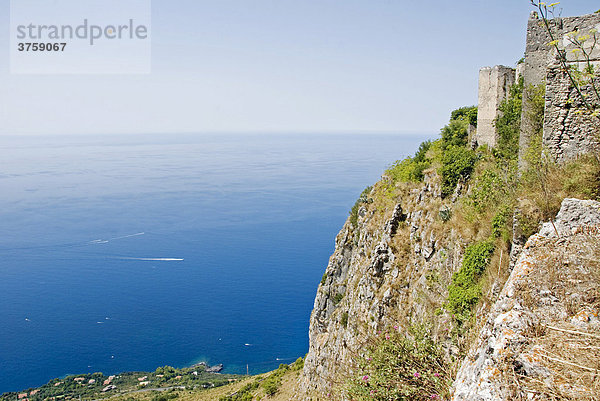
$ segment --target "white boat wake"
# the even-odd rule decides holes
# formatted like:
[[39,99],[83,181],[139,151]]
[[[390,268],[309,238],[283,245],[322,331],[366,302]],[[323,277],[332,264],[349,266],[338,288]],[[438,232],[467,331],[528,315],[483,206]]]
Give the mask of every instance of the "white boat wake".
[[116,259],[125,260],[130,260],[149,261],[184,261],[184,259],[182,258],[146,258],[126,257],[120,257]]
[[123,239],[133,237],[144,235],[145,235],[145,232],[141,232],[133,234],[127,235],[111,238],[106,240],[104,239],[98,239],[86,242],[90,245],[95,244],[105,244],[115,240]]
[[144,235],[146,233],[144,232],[141,232],[133,234],[117,237],[109,239],[109,241],[120,239],[128,238],[138,236]]

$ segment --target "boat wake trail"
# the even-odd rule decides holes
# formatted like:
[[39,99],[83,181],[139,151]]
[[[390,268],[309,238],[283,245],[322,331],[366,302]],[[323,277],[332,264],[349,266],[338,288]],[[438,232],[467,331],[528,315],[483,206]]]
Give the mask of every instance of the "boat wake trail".
[[184,261],[184,259],[182,258],[147,258],[127,257],[119,257],[116,259],[125,260],[130,260],[149,261],[163,261],[167,262],[174,261]]
[[116,240],[128,238],[133,237],[140,236],[145,234],[145,232],[141,232],[133,234],[127,235],[111,238],[107,240],[102,239],[98,239],[90,241],[89,240],[86,244],[90,245],[97,244],[105,244]]

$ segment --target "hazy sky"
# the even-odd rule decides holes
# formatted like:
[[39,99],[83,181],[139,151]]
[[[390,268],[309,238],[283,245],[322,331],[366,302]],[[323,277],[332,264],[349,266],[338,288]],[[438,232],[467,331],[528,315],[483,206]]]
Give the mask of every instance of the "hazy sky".
[[[528,0],[407,1],[393,0],[153,0],[152,5],[152,73],[147,75],[10,75],[9,70],[9,1],[3,0],[0,10],[0,74],[0,134],[219,132],[382,132],[436,132],[447,122],[451,109],[476,103],[478,69],[483,66],[499,64],[512,65],[524,54],[526,21],[532,8]],[[569,0],[562,3],[565,16],[594,12],[600,4],[591,0]]]

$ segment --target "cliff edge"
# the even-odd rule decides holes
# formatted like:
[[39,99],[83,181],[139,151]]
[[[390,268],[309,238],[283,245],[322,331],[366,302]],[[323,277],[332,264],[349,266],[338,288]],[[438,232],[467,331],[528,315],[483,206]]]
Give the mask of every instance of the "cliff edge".
[[488,401],[518,399],[536,400],[555,399],[597,400],[600,390],[597,376],[600,371],[600,202],[565,199],[555,222],[544,224],[540,232],[529,238],[510,276],[488,316],[475,345],[460,367],[456,380],[453,401]]

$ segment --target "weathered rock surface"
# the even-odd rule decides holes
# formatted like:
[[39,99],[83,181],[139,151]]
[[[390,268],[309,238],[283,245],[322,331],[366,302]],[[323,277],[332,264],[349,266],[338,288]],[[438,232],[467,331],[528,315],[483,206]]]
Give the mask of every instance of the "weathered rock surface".
[[[537,13],[533,12],[528,22],[525,55],[522,70],[525,87],[523,99],[527,98],[530,86],[544,85],[546,89],[545,100],[545,113],[543,131],[544,144],[556,160],[565,161],[598,148],[598,121],[584,108],[580,97],[571,86],[570,78],[556,66],[556,52],[553,47],[547,45],[552,40]],[[554,38],[559,40],[559,46],[563,47],[568,60],[572,65],[584,66],[579,61],[583,60],[581,52],[573,51],[576,47],[570,38],[575,30],[581,35],[589,34],[600,27],[600,13],[573,17],[557,18],[549,23]],[[524,101],[521,129],[519,138],[520,164],[526,163],[526,153],[531,140],[536,132],[535,118],[531,112],[531,102]],[[600,46],[591,46],[594,41],[590,40],[584,45],[589,53],[592,64],[597,65],[600,61]],[[596,98],[590,85],[581,87],[589,102]]]
[[[335,250],[329,261],[322,283],[318,289],[310,322],[310,344],[296,398],[302,400],[327,399],[330,391],[353,371],[353,359],[364,351],[365,341],[379,331],[390,327],[398,322],[428,320],[447,295],[446,288],[452,274],[460,265],[465,244],[461,236],[442,222],[439,216],[441,209],[451,213],[452,202],[442,202],[436,174],[426,175],[424,183],[407,188],[399,199],[391,199],[380,193],[377,202],[363,205],[358,211],[358,224],[354,228],[349,220],[337,236]],[[447,336],[450,318],[440,315],[435,332],[442,336]]]
[[488,401],[518,399],[537,400],[547,399],[544,388],[557,394],[567,394],[575,399],[591,399],[593,388],[579,385],[581,378],[573,377],[572,382],[568,380],[569,368],[573,368],[577,375],[600,368],[597,355],[591,352],[599,344],[582,346],[579,342],[595,338],[579,334],[569,339],[569,332],[580,331],[591,333],[600,331],[599,311],[600,265],[600,202],[565,199],[554,225],[546,223],[540,232],[529,239],[512,272],[480,333],[477,343],[461,366],[455,384],[454,401]]
[[[598,137],[600,133],[599,120],[588,111],[576,90],[571,84],[571,80],[559,65],[551,65],[548,70],[546,82],[546,93],[543,142],[552,156],[557,160],[563,162],[575,158],[580,155],[600,150]],[[596,98],[592,85],[586,85],[581,87],[582,92],[591,104]],[[596,85],[600,85],[600,79],[596,79]]]
[[568,198],[563,200],[560,210],[554,223],[551,222],[545,223],[540,231],[540,235],[547,237],[555,237],[557,234],[561,236],[569,236],[587,228],[600,226],[600,202],[589,200],[581,200]]
[[224,367],[223,364],[216,364],[218,365],[211,366],[207,366],[206,368],[206,372],[211,373],[218,373],[222,371]]

